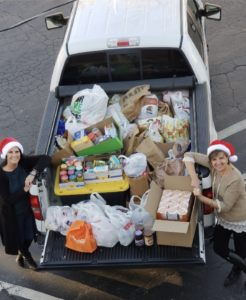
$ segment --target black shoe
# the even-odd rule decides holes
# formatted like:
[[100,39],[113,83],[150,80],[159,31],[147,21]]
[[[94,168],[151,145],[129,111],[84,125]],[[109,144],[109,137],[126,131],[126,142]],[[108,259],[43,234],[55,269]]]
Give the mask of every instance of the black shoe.
[[24,260],[26,264],[26,266],[30,269],[35,270],[37,269],[37,265],[36,263],[31,256],[29,257],[25,257]]
[[232,285],[237,281],[240,276],[241,272],[241,269],[237,268],[239,267],[233,266],[231,271],[226,278],[224,282],[224,286],[227,287]]
[[233,252],[230,252],[228,257],[227,260],[237,267],[239,269],[240,269],[246,273],[246,263],[245,259],[244,259],[240,256],[237,254]]
[[25,267],[23,255],[22,257],[22,254],[18,254],[16,258],[16,261],[19,266],[23,268]]

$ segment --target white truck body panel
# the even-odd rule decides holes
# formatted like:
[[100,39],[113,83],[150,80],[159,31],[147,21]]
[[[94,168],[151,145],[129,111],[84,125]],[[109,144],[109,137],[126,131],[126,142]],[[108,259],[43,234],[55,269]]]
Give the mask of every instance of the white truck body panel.
[[[187,18],[186,14],[187,8],[187,0],[158,0],[151,1],[147,0],[141,1],[133,1],[125,0],[121,1],[113,0],[89,1],[81,0],[74,4],[64,41],[57,59],[53,73],[50,88],[52,92],[58,86],[64,64],[68,55],[104,50],[108,50],[108,40],[115,39],[138,38],[140,42],[137,48],[155,48],[159,47],[166,48],[177,48],[181,47],[193,70],[198,83],[209,82],[207,69],[196,48],[190,39],[187,30]],[[77,10],[74,8],[78,5]]]
[[114,38],[140,37],[140,47],[155,47],[158,45],[161,47],[179,47],[181,37],[180,26],[180,0],[151,1],[147,0],[124,1],[102,0],[95,5],[93,1],[79,1],[78,7],[74,22],[78,26],[73,26],[68,42],[68,51],[70,55],[78,53],[102,50],[107,48],[107,40]]

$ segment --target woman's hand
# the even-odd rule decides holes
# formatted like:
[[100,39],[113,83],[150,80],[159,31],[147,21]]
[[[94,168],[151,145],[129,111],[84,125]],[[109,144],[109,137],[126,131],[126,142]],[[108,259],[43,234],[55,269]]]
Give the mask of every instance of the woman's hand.
[[201,190],[200,188],[194,188],[193,190],[193,194],[197,197],[201,196],[202,195]]
[[25,188],[29,190],[33,182],[35,176],[34,176],[31,174],[30,174],[26,177],[25,182],[25,186],[24,190]]

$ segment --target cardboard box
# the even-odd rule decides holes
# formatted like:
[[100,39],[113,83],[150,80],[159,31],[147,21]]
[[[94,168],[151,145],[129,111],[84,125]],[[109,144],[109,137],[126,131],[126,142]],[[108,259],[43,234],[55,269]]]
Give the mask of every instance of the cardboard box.
[[69,157],[74,155],[73,149],[71,147],[71,142],[73,141],[72,136],[68,134],[67,142],[64,147],[64,148],[55,152],[51,157],[51,162],[53,166],[58,166],[61,162],[62,159],[65,158]]
[[[197,211],[197,200],[195,199],[192,210],[189,222],[174,221],[166,220],[156,220],[156,214],[162,194],[163,190],[152,180],[146,206],[145,207],[155,219],[153,227],[153,230],[156,231],[157,241],[157,245],[164,245],[186,247],[192,247],[192,245],[196,229],[198,212]],[[175,189],[181,190],[192,191],[191,180],[189,176],[168,176],[168,174],[165,178],[165,188],[174,190]]]
[[98,144],[94,145],[91,147],[76,152],[77,155],[80,156],[92,155],[108,153],[117,151],[123,148],[122,134],[119,127],[116,123],[113,118],[107,118],[102,121],[91,126],[85,129],[89,132],[94,128],[98,128],[99,129],[104,133],[104,126],[109,124],[114,123],[115,126],[117,130],[118,136],[114,138],[110,138]]

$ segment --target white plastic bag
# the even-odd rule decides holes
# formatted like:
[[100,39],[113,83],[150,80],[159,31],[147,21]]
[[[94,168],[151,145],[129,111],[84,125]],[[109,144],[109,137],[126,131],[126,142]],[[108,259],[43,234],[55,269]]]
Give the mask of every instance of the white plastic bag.
[[120,214],[121,213],[113,213],[108,216],[110,221],[113,225],[116,228],[118,237],[120,244],[124,246],[128,246],[134,240],[135,234],[135,227],[131,219],[124,215],[124,213]]
[[184,120],[182,119],[187,120],[189,121],[190,117],[190,106],[189,99],[186,97],[184,97],[181,91],[177,91],[177,92],[172,93],[171,98],[171,102],[174,110],[175,116],[176,117],[179,119]]
[[142,102],[142,106],[138,119],[139,120],[150,118],[157,117],[158,111],[158,99],[156,95],[152,94],[151,95],[147,95],[143,97]]
[[111,223],[108,218],[104,217],[103,217],[99,220],[95,221],[91,223],[94,237],[95,237],[96,241],[98,246],[109,247],[114,247],[117,242],[119,241],[118,237],[117,230]]
[[70,108],[72,112],[76,117],[82,124],[83,129],[103,120],[106,114],[108,101],[108,97],[104,90],[98,85],[94,85],[92,89],[85,89],[78,92],[72,97]]
[[98,205],[102,210],[103,211],[104,211],[106,203],[105,199],[98,193],[96,192],[92,193],[90,196],[90,200],[94,203]]
[[84,220],[89,223],[90,223],[99,219],[104,216],[105,216],[103,209],[94,202],[90,200],[88,201],[82,201],[76,204],[72,205],[72,207],[74,210],[76,214],[76,219],[80,219]]
[[127,177],[137,177],[141,175],[146,171],[147,165],[147,158],[145,154],[141,153],[135,153],[127,157],[121,154],[119,157],[120,159],[123,158],[123,169]]
[[[152,230],[154,220],[150,213],[145,209],[146,201],[147,203],[147,198],[149,191],[150,190],[147,190],[142,197],[140,197],[136,195],[131,197],[129,204],[129,209],[132,211],[131,216],[133,223],[134,221],[135,226],[143,226],[144,230]],[[137,205],[134,201],[134,199],[138,198],[140,201],[139,205],[138,203]]]
[[60,232],[61,234],[66,235],[68,229],[72,223],[75,219],[75,215],[73,212],[72,208],[68,206],[52,206],[47,209],[45,224],[46,229],[47,229]]
[[158,120],[156,120],[150,123],[147,133],[147,137],[148,135],[152,141],[159,143],[163,143],[164,141],[164,140],[159,130],[161,130],[161,126],[162,126],[160,121]]
[[73,138],[74,136],[74,134],[79,131],[82,130],[82,125],[81,123],[77,121],[76,117],[72,115],[73,116],[68,117],[68,118],[65,123],[65,128],[72,136]]

